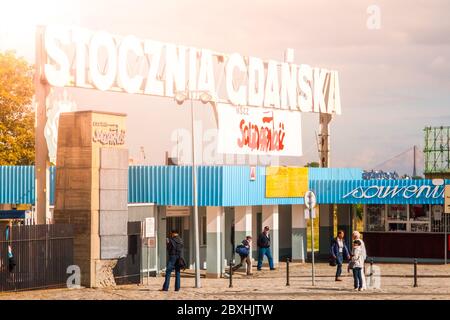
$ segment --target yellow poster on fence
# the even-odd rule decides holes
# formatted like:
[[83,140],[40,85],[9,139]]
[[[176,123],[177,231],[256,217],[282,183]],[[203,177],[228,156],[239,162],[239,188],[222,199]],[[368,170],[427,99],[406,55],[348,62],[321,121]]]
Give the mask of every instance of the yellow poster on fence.
[[308,189],[308,168],[300,167],[266,167],[266,197],[269,198],[292,197],[303,197]]

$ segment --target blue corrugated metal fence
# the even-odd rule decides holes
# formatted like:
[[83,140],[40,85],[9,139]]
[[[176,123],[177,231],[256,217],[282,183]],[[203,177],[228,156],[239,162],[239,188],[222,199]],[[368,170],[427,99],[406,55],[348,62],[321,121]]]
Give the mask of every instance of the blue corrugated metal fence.
[[[444,186],[434,187],[431,180],[361,180],[362,170],[350,168],[332,168],[328,169],[318,168],[309,168],[309,188],[317,193],[318,203],[383,203],[400,204],[405,203],[418,204],[422,203],[433,204],[443,204],[442,194]],[[303,198],[265,198],[265,167],[256,167],[256,178],[253,182],[250,178],[250,166],[198,166],[198,205],[203,206],[223,206],[289,204],[303,204]],[[192,166],[129,166],[129,203],[152,202],[162,205],[174,205],[187,206],[192,205]],[[34,166],[0,166],[0,203],[34,204],[35,200],[35,189]],[[50,202],[54,204],[55,169],[53,166],[50,170]],[[450,180],[445,182],[450,185]]]

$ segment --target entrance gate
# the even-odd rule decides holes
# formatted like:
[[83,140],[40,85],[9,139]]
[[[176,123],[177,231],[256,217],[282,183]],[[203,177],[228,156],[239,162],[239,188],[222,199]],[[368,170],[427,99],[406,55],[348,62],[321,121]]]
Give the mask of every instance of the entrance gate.
[[[67,270],[69,266],[73,265],[73,226],[65,224],[52,224],[48,225],[12,226],[13,227],[0,226],[0,291],[14,291],[66,286],[68,277]],[[8,253],[8,247],[10,248],[14,259],[10,260]],[[15,262],[15,265],[11,264],[11,260]]]
[[142,248],[141,230],[142,226],[140,220],[135,222],[128,222],[128,253],[126,257],[119,259],[116,265],[113,269],[113,273],[115,281],[117,285],[128,284],[136,284],[141,283],[141,270]]

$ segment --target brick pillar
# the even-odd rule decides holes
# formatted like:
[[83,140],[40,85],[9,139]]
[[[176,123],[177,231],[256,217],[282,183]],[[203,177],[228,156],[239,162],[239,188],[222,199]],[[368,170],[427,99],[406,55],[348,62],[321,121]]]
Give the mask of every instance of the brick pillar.
[[125,115],[90,111],[62,113],[59,122],[58,138],[54,219],[55,223],[71,223],[74,227],[74,263],[81,268],[81,285],[89,287],[94,287],[115,284],[112,269],[117,264],[117,259],[127,254],[128,246],[127,230],[128,212],[127,204],[128,172],[128,152],[125,146]]

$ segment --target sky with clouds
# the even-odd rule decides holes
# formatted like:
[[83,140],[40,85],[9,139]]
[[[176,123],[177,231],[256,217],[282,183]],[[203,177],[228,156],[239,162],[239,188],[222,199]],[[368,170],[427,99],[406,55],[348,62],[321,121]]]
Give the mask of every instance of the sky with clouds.
[[[442,0],[421,1],[392,0],[288,1],[284,0],[212,1],[196,0],[182,1],[124,0],[56,1],[0,0],[0,50],[13,49],[33,63],[34,57],[34,33],[36,24],[58,23],[79,25],[92,30],[105,30],[113,34],[122,35],[134,34],[138,37],[210,49],[228,53],[237,52],[267,59],[282,60],[285,48],[295,49],[295,62],[338,70],[341,89],[342,115],[334,117],[331,128],[331,166],[392,170],[412,174],[412,146],[418,145],[417,157],[420,172],[423,166],[423,127],[428,126],[450,125],[450,21],[447,16],[450,11],[450,2]],[[80,109],[120,111],[128,114],[128,142],[131,156],[142,162],[158,164],[164,162],[164,151],[173,151],[177,138],[174,130],[181,128],[190,129],[189,107],[176,105],[171,99],[115,93],[102,93],[91,90],[70,89],[69,94]],[[301,165],[318,159],[315,134],[318,130],[318,115],[307,114],[302,117],[303,145],[304,156],[300,158],[282,158],[281,164]],[[215,128],[213,112],[206,106],[199,104],[196,108],[199,129]],[[371,17],[367,10],[372,4],[380,7],[380,29],[369,29],[366,22]],[[140,151],[142,146],[145,152],[145,161]]]

